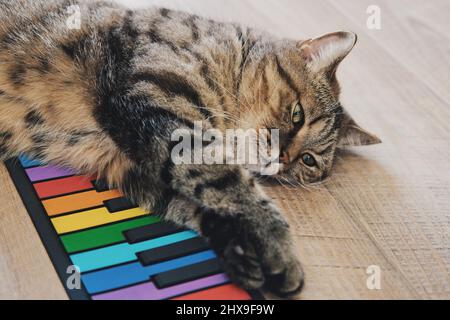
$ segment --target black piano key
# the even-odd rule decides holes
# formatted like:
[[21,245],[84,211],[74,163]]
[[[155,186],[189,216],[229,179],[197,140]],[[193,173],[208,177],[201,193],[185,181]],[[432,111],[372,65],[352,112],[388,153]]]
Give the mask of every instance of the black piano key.
[[102,192],[110,190],[110,189],[107,183],[103,180],[95,180],[93,181],[92,182],[94,187],[97,192]]
[[199,237],[191,239],[160,247],[144,251],[137,254],[138,258],[142,265],[146,266],[160,262],[178,258],[184,256],[192,254],[209,249],[209,247],[205,240]]
[[223,272],[218,259],[212,259],[206,261],[188,266],[173,270],[161,273],[153,277],[153,281],[158,288],[164,288],[190,281]]
[[165,222],[156,223],[128,230],[124,234],[126,240],[131,244],[148,240],[160,237],[179,232],[185,230],[178,227],[173,224]]
[[138,206],[134,204],[129,200],[126,198],[122,197],[120,198],[116,198],[105,201],[104,200],[104,204],[110,213],[119,212],[117,211],[122,211],[137,207]]

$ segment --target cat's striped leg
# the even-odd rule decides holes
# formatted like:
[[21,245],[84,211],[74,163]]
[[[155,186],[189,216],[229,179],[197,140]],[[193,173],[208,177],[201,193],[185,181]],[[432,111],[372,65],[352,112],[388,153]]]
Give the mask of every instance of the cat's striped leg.
[[[253,177],[240,166],[196,164],[175,164],[171,152],[178,141],[170,141],[175,129],[185,129],[187,133],[196,136],[189,120],[181,118],[171,111],[155,105],[145,96],[126,96],[124,97],[110,97],[108,102],[98,114],[98,120],[109,133],[115,142],[133,161],[133,165],[127,172],[119,185],[122,192],[135,202],[156,212],[166,212],[165,218],[195,229],[208,239],[212,247],[224,261],[227,271],[235,281],[248,288],[259,288],[266,286],[273,292],[284,296],[299,292],[303,283],[303,272],[296,256],[288,225],[284,220],[276,207],[262,192]],[[178,202],[183,198],[192,203],[184,205]]]
[[198,231],[207,238],[213,248],[222,259],[226,270],[233,279],[245,288],[254,289],[265,288],[272,292],[281,296],[290,296],[296,294],[301,290],[303,283],[303,272],[295,251],[288,225],[283,218],[276,207],[261,191],[251,176],[240,167],[193,165],[173,167],[172,174],[174,194],[168,205],[165,218],[178,224],[190,227]]

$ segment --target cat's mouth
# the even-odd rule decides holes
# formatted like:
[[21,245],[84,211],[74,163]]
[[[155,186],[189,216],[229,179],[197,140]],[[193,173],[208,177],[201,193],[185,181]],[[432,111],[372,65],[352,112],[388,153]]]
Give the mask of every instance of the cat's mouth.
[[278,161],[280,164],[287,165],[290,163],[290,156],[288,151],[282,149],[279,156]]
[[265,171],[260,169],[249,170],[253,175],[258,178],[265,182],[273,184],[283,185],[292,187],[311,188],[318,187],[326,182],[331,178],[328,176],[317,181],[308,181],[303,177],[301,173],[295,172],[292,171],[289,163],[285,164],[281,158],[277,163],[267,164],[266,167],[273,166],[277,166],[278,170],[275,174],[260,174]]
[[272,157],[270,162],[264,163],[260,163],[256,165],[247,165],[246,168],[256,176],[279,176],[288,170],[289,166],[291,162],[291,158],[288,152],[283,149],[279,149],[278,156]]

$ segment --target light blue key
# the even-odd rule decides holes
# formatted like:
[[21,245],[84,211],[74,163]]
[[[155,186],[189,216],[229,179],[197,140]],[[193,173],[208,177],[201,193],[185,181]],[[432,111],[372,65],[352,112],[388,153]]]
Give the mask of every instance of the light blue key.
[[185,231],[133,244],[123,243],[80,253],[71,255],[70,257],[74,265],[78,266],[78,267],[82,273],[98,269],[132,261],[137,259],[136,253],[147,250],[193,238],[199,235],[192,231]]

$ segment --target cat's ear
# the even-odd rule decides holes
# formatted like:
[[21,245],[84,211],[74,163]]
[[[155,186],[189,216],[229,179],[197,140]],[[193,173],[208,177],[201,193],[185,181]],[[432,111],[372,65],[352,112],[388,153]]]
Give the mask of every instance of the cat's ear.
[[356,44],[357,39],[357,35],[351,32],[345,32],[341,31],[324,35],[318,38],[307,40],[300,43],[299,45],[302,55],[306,61],[308,68],[314,72],[325,71],[334,73],[340,62],[346,57]]
[[340,131],[340,135],[337,147],[354,146],[358,146],[367,145],[378,144],[382,142],[378,137],[371,133],[360,127],[346,111],[344,111],[341,130]]

